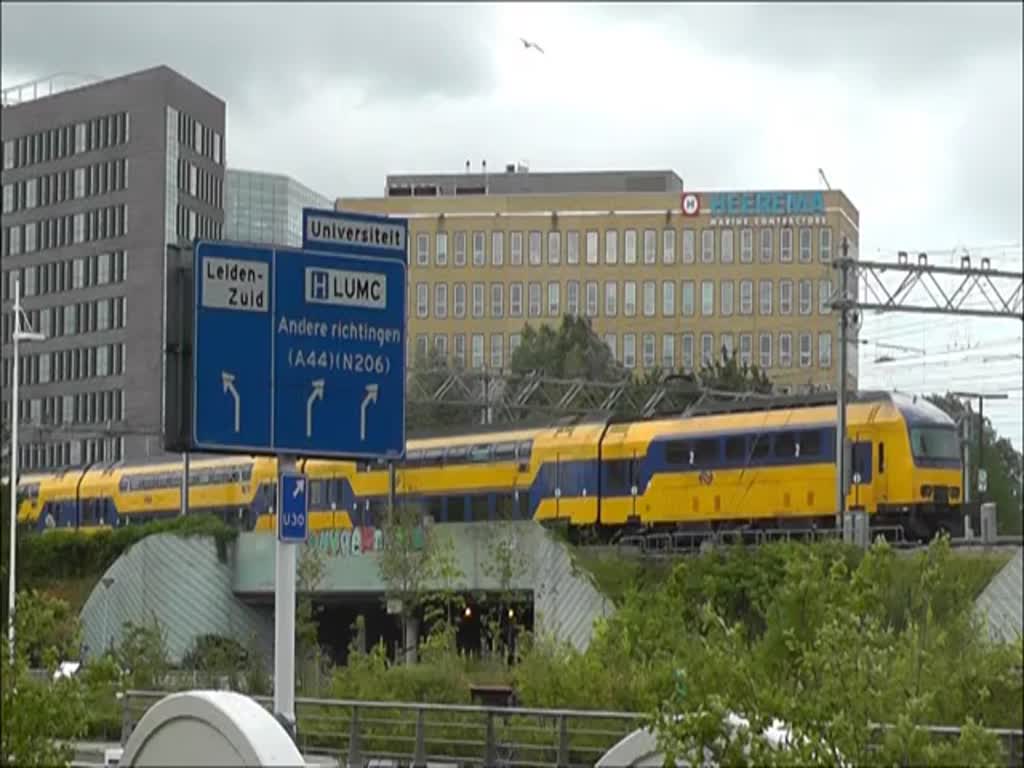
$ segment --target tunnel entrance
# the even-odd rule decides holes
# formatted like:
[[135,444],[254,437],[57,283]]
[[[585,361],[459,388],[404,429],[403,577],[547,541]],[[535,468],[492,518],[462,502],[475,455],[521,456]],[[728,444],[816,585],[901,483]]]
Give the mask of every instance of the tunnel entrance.
[[[355,645],[366,652],[382,641],[389,660],[394,661],[401,648],[402,635],[399,615],[389,615],[382,596],[364,596],[320,595],[314,601],[314,615],[318,624],[318,642],[325,653],[339,666],[347,664],[350,650],[357,638],[357,621],[361,615],[365,630],[364,635]],[[463,595],[452,609],[452,620],[456,628],[457,649],[462,653],[479,656],[484,650],[492,631],[500,632],[503,640],[514,651],[520,634],[524,631],[532,632],[534,627],[533,599],[530,592],[512,594],[511,598],[501,602],[495,595]],[[432,629],[424,623],[424,609],[416,611],[420,624],[420,643]]]

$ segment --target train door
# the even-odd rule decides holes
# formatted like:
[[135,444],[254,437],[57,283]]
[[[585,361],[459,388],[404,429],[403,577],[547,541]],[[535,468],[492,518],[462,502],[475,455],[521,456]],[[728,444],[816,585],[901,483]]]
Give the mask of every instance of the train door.
[[560,503],[561,497],[562,475],[563,470],[560,453],[556,454],[555,468],[555,472],[553,480],[553,494],[555,502],[555,519],[558,520],[561,518],[561,510]]
[[871,506],[873,501],[871,491],[873,471],[873,443],[869,440],[861,440],[859,433],[852,447],[851,476],[850,494],[852,507],[861,508],[867,508]]
[[874,498],[875,506],[888,503],[889,495],[888,481],[889,475],[887,463],[888,463],[888,458],[886,454],[886,444],[884,440],[879,440],[877,444],[876,453],[876,473],[874,485]]

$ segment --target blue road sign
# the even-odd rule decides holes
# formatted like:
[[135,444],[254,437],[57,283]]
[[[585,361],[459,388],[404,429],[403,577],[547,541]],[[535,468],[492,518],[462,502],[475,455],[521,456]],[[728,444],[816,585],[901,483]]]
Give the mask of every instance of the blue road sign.
[[381,215],[347,212],[325,209],[303,208],[302,245],[304,249],[396,258],[407,264],[408,220]]
[[304,475],[300,473],[282,472],[279,477],[278,490],[278,539],[283,541],[305,542],[308,537],[308,499],[306,479]]
[[285,248],[250,247],[232,243],[199,242],[195,249],[194,397],[193,448],[197,450],[266,454],[287,453],[334,458],[402,458],[405,444],[406,264],[396,259]]

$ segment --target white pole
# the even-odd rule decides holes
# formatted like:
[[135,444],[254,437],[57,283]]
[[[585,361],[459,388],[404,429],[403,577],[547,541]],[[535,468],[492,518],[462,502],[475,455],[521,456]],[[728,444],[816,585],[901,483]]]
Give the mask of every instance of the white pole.
[[20,300],[20,278],[14,277],[13,329],[13,374],[11,420],[10,483],[10,538],[8,616],[8,632],[10,660],[13,668],[15,654],[15,607],[16,585],[16,538],[18,451],[19,393],[19,350],[21,309]]
[[294,739],[294,726],[296,719],[294,709],[295,681],[295,619],[297,544],[293,542],[283,542],[280,537],[282,472],[295,471],[296,464],[295,457],[281,455],[278,459],[278,468],[276,510],[278,528],[275,544],[275,613],[274,678],[274,714],[287,721]]

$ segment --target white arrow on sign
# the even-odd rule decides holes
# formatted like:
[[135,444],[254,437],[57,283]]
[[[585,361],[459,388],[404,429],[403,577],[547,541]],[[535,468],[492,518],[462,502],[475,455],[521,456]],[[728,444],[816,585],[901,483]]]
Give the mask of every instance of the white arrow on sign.
[[304,493],[305,479],[297,479],[293,492],[293,498],[297,498],[300,494],[300,493]]
[[312,381],[313,390],[307,401],[307,431],[306,429],[307,438],[312,436],[312,411],[313,403],[318,400],[322,400],[324,395],[324,389],[325,379],[321,379]]
[[224,394],[230,393],[234,400],[234,433],[240,432],[240,396],[233,383],[235,379],[234,375],[223,370],[221,374]]
[[362,402],[361,407],[360,437],[361,441],[365,441],[366,435],[366,413],[369,405],[377,403],[378,399],[379,384],[368,384],[366,387],[366,394]]

